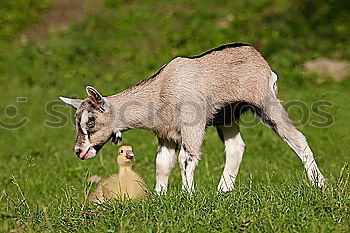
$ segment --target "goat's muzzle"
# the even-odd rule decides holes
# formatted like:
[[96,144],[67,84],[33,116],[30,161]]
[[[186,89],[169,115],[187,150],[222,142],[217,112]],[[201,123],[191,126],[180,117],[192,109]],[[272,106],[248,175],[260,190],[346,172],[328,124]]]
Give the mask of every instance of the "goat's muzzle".
[[[94,158],[96,156],[97,152],[93,147],[88,147],[90,148],[86,148],[88,149],[83,151],[80,149],[76,149],[76,153],[79,159],[84,160],[86,160]],[[80,152],[79,154],[77,153]]]

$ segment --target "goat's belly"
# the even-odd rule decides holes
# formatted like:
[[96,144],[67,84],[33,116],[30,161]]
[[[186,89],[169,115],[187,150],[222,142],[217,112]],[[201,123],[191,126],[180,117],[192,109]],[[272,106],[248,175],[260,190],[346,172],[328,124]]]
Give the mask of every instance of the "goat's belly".
[[239,120],[242,114],[248,110],[252,110],[253,106],[245,102],[237,102],[229,104],[226,105],[210,117],[207,121],[207,127],[210,126],[230,125],[232,122],[237,121]]

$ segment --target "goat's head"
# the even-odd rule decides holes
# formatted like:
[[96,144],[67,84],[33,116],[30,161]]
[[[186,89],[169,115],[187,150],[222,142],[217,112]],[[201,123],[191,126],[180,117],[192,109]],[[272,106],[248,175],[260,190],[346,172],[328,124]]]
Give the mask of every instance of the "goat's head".
[[86,86],[86,91],[89,97],[83,100],[79,99],[73,99],[64,97],[60,97],[61,100],[66,103],[77,109],[75,116],[76,128],[76,142],[74,148],[76,155],[83,160],[94,158],[99,150],[108,140],[112,138],[112,142],[116,144],[121,140],[121,132],[113,129],[113,110],[108,99],[102,96],[97,90],[90,86]]

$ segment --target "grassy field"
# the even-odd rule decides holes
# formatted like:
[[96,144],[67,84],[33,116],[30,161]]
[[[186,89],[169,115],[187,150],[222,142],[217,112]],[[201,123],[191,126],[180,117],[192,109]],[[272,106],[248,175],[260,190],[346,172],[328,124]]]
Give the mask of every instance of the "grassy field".
[[[68,231],[91,232],[230,232],[240,231],[283,232],[350,232],[350,170],[348,166],[350,158],[350,110],[348,106],[350,95],[350,79],[337,84],[330,80],[320,83],[317,76],[303,72],[303,62],[320,57],[350,59],[349,31],[350,7],[348,2],[331,0],[323,3],[309,0],[298,1],[274,0],[201,1],[180,0],[173,3],[164,1],[119,0],[89,1],[91,6],[83,19],[72,23],[68,29],[49,33],[46,37],[35,41],[21,42],[21,35],[36,23],[40,23],[40,16],[49,10],[53,1],[20,0],[0,2],[0,214],[0,232],[63,232]],[[89,175],[97,174],[105,177],[116,171],[116,147],[108,143],[92,161],[79,161],[72,150],[75,138],[72,109],[56,100],[59,95],[85,97],[85,85],[93,85],[105,95],[110,95],[122,90],[151,75],[165,63],[177,55],[196,55],[217,46],[234,42],[250,43],[258,48],[278,75],[279,97],[287,105],[295,100],[302,101],[307,118],[303,118],[299,107],[289,107],[289,115],[306,136],[315,154],[318,163],[329,183],[328,189],[322,190],[310,186],[306,179],[302,164],[289,148],[268,128],[260,124],[255,127],[242,127],[242,134],[247,146],[234,192],[219,195],[215,194],[224,163],[223,146],[213,128],[208,129],[203,148],[203,158],[196,171],[196,193],[191,197],[182,192],[179,170],[176,166],[172,173],[168,196],[158,196],[151,194],[146,201],[123,204],[116,202],[97,208],[84,202],[84,191],[91,189],[86,180]],[[123,134],[123,143],[133,145],[136,157],[135,170],[141,174],[149,188],[153,189],[155,182],[155,155],[157,148],[157,138],[151,133],[140,129]],[[332,104],[318,109],[314,104],[321,100]],[[247,121],[255,118],[248,113],[243,120]],[[322,127],[315,126],[315,122],[325,122]]]

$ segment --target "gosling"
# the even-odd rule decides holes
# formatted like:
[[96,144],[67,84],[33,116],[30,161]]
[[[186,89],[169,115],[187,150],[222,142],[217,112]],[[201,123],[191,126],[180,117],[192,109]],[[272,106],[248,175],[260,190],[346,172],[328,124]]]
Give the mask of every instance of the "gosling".
[[90,197],[89,200],[97,204],[101,204],[108,201],[115,199],[122,201],[139,199],[147,195],[147,189],[145,184],[143,180],[137,173],[132,170],[132,167],[134,163],[134,155],[132,147],[128,145],[124,145],[126,146],[121,146],[118,150],[117,162],[119,166],[119,174],[114,174],[103,180],[99,182],[97,189],[93,193]]

